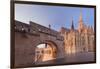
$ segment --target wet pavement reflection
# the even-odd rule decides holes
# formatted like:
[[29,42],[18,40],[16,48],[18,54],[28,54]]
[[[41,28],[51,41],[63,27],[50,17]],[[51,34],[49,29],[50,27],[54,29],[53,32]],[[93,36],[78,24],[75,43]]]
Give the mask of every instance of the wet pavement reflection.
[[95,61],[95,53],[91,52],[84,52],[86,53],[82,53],[70,54],[66,55],[66,57],[52,60],[47,61],[43,62],[36,62],[35,65],[44,65],[57,64],[67,64],[74,63],[78,63],[91,62]]

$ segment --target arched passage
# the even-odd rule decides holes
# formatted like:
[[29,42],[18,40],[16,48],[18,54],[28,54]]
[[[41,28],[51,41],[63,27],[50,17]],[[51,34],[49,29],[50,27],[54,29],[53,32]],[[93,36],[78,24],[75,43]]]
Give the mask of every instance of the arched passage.
[[43,43],[42,43],[36,46],[35,51],[35,62],[41,62],[55,59],[57,56],[57,50],[56,45],[52,42],[48,41]]

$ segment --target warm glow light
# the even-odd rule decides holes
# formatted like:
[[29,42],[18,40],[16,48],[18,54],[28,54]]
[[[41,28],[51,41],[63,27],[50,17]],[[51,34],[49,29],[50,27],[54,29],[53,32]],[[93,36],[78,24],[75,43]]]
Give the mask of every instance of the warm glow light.
[[36,47],[38,48],[45,48],[45,44],[41,44]]
[[[48,44],[41,44],[39,45],[38,45],[35,51],[35,62],[40,61],[40,62],[43,61],[47,61],[55,59],[55,54],[56,56],[55,51],[56,51],[55,47],[51,44],[50,45]],[[46,47],[46,45],[47,45],[47,46]],[[53,47],[54,47],[54,48],[53,49]]]

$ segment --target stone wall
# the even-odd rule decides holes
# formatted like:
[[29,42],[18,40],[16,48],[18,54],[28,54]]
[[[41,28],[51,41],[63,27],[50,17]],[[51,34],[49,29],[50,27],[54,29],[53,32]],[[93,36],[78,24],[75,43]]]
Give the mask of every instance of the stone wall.
[[64,57],[64,51],[63,38],[64,37],[60,36],[59,32],[56,31],[51,29],[35,23],[34,22],[30,22],[30,24],[26,24],[19,21],[16,21],[15,19],[15,67],[21,67],[34,66],[35,56],[35,47],[40,44],[42,43],[46,43],[50,41],[51,42],[55,44],[57,49],[57,57],[55,58],[60,58]]

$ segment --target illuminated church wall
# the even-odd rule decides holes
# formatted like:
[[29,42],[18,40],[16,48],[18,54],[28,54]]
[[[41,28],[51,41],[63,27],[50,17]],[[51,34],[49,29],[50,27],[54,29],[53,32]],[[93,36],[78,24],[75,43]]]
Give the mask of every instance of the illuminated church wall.
[[81,12],[79,19],[78,27],[76,30],[74,27],[74,22],[72,19],[72,24],[70,29],[65,28],[61,28],[60,32],[61,34],[64,38],[65,50],[67,54],[71,54],[79,52],[93,52],[94,50],[94,32],[92,26],[88,26],[84,24],[82,17],[82,13]]

